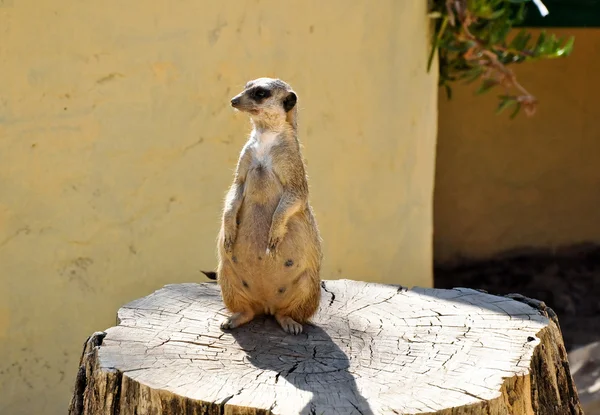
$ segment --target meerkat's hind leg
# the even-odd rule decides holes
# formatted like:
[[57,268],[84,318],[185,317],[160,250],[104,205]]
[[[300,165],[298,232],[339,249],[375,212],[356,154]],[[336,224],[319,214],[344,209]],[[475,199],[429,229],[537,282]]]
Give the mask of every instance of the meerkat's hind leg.
[[296,335],[302,333],[303,329],[303,326],[290,317],[286,315],[279,314],[275,314],[275,318],[284,331],[287,333]]
[[239,312],[235,313],[226,319],[221,323],[221,329],[228,330],[234,329],[247,323],[251,321],[256,315],[251,311],[245,311],[243,312]]

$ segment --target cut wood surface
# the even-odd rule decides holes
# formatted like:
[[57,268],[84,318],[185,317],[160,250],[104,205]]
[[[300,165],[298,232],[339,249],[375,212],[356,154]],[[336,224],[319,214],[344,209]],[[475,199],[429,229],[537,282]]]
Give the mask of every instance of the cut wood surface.
[[558,322],[553,312],[542,303],[519,296],[500,297],[469,289],[404,289],[398,286],[338,280],[323,282],[321,306],[311,325],[298,336],[286,335],[272,318],[260,318],[231,332],[223,332],[218,326],[227,313],[223,305],[218,287],[215,283],[169,285],[148,296],[127,304],[118,311],[118,325],[91,336],[85,344],[69,414],[102,414],[316,414],[572,415],[583,414],[571,376]]

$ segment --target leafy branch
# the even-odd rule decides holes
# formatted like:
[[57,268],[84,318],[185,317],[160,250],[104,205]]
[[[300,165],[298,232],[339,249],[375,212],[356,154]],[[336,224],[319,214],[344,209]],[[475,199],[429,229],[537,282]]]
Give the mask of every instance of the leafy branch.
[[518,82],[514,73],[508,66],[512,64],[568,56],[572,51],[575,38],[563,39],[542,31],[537,39],[532,39],[532,35],[523,29],[512,37],[512,27],[524,22],[527,2],[534,1],[538,7],[543,7],[540,0],[432,0],[430,4],[431,16],[437,18],[432,48],[428,64],[429,71],[437,49],[439,60],[439,85],[445,87],[449,100],[452,95],[450,84],[457,81],[463,81],[470,83],[480,80],[481,83],[476,93],[483,94],[496,87],[502,88],[505,92],[499,96],[498,113],[512,107],[511,119],[515,117],[522,107],[528,117],[535,113],[537,100],[525,87]]

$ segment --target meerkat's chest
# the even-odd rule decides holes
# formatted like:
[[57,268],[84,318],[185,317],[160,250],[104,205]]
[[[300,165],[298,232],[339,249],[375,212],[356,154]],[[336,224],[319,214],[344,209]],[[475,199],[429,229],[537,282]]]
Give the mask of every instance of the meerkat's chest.
[[256,139],[252,146],[253,158],[253,164],[272,169],[272,150],[277,143],[277,133],[266,132],[256,136]]

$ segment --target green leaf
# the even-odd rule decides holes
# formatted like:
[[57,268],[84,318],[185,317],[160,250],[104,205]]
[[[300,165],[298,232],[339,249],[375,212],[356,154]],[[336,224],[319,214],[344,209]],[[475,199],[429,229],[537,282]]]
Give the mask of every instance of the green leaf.
[[429,57],[428,59],[427,72],[431,69],[431,65],[436,52],[436,51],[440,45],[440,41],[446,29],[448,21],[448,17],[446,16],[445,16],[436,35],[435,39],[432,45]]
[[526,17],[526,8],[524,3],[522,3],[516,13],[515,16],[513,23],[515,25],[520,24],[524,22]]
[[515,107],[513,111],[510,116],[510,119],[514,119],[518,114],[521,108],[521,103],[519,102],[517,102]]
[[495,86],[499,83],[495,80],[487,79],[482,82],[481,86],[477,89],[475,93],[476,95],[480,95],[485,93]]
[[546,37],[545,31],[542,31],[540,35],[542,42],[538,42],[534,50],[537,54],[542,55],[546,55],[552,52],[553,46],[556,41],[555,35],[551,35],[548,37]]
[[427,71],[429,74],[435,53],[437,49],[437,45],[435,44],[434,43],[431,47],[429,58],[428,57]]
[[504,9],[500,9],[500,10],[495,11],[491,13],[487,18],[491,20],[496,19],[504,15],[505,11]]
[[517,103],[517,102],[513,97],[509,97],[507,98],[501,98],[501,100],[496,111],[496,114],[499,114],[506,109],[513,105]]
[[452,91],[451,87],[447,84],[444,85],[448,101],[452,99]]
[[[515,26],[523,22],[532,0],[431,0],[432,6],[429,13],[439,12],[442,18],[435,21],[436,32],[431,42],[428,60],[428,71],[433,64],[434,55],[437,51],[439,64],[438,68],[439,86],[444,88],[449,100],[452,96],[451,84],[458,81],[469,83],[481,80],[475,93],[480,96],[499,84],[493,79],[482,79],[484,74],[491,70],[491,76],[506,70],[491,62],[484,56],[493,53],[497,58],[498,64],[504,66],[526,63],[544,59],[564,57],[571,54],[574,46],[574,37],[567,39],[542,31],[535,39],[526,27],[515,30]],[[511,95],[513,91],[507,91],[505,96],[500,96],[497,111],[499,113],[510,107],[512,119],[523,109],[528,109],[525,103],[519,103],[516,97]],[[467,61],[464,55],[470,50],[481,55]],[[451,25],[446,4],[452,4],[454,18]],[[467,8],[459,13],[454,6],[459,2]],[[469,27],[463,27],[462,16],[468,16]]]
[[542,31],[539,36],[534,47],[534,50],[536,50],[542,46],[546,40],[546,35],[545,31]]
[[474,66],[476,67],[470,67],[465,69],[461,71],[462,73],[460,77],[460,79],[464,81],[467,85],[478,79],[484,72],[484,68],[483,68],[479,66]]
[[558,50],[555,54],[557,57],[568,56],[572,53],[574,46],[574,42],[575,38],[571,37],[562,48]]
[[531,34],[527,33],[525,29],[522,29],[513,39],[510,44],[510,47],[519,51],[521,51],[526,47],[529,42],[531,38]]
[[503,25],[503,26],[495,30],[501,40],[501,43],[504,45],[506,43],[506,39],[512,30],[512,27],[509,25]]

